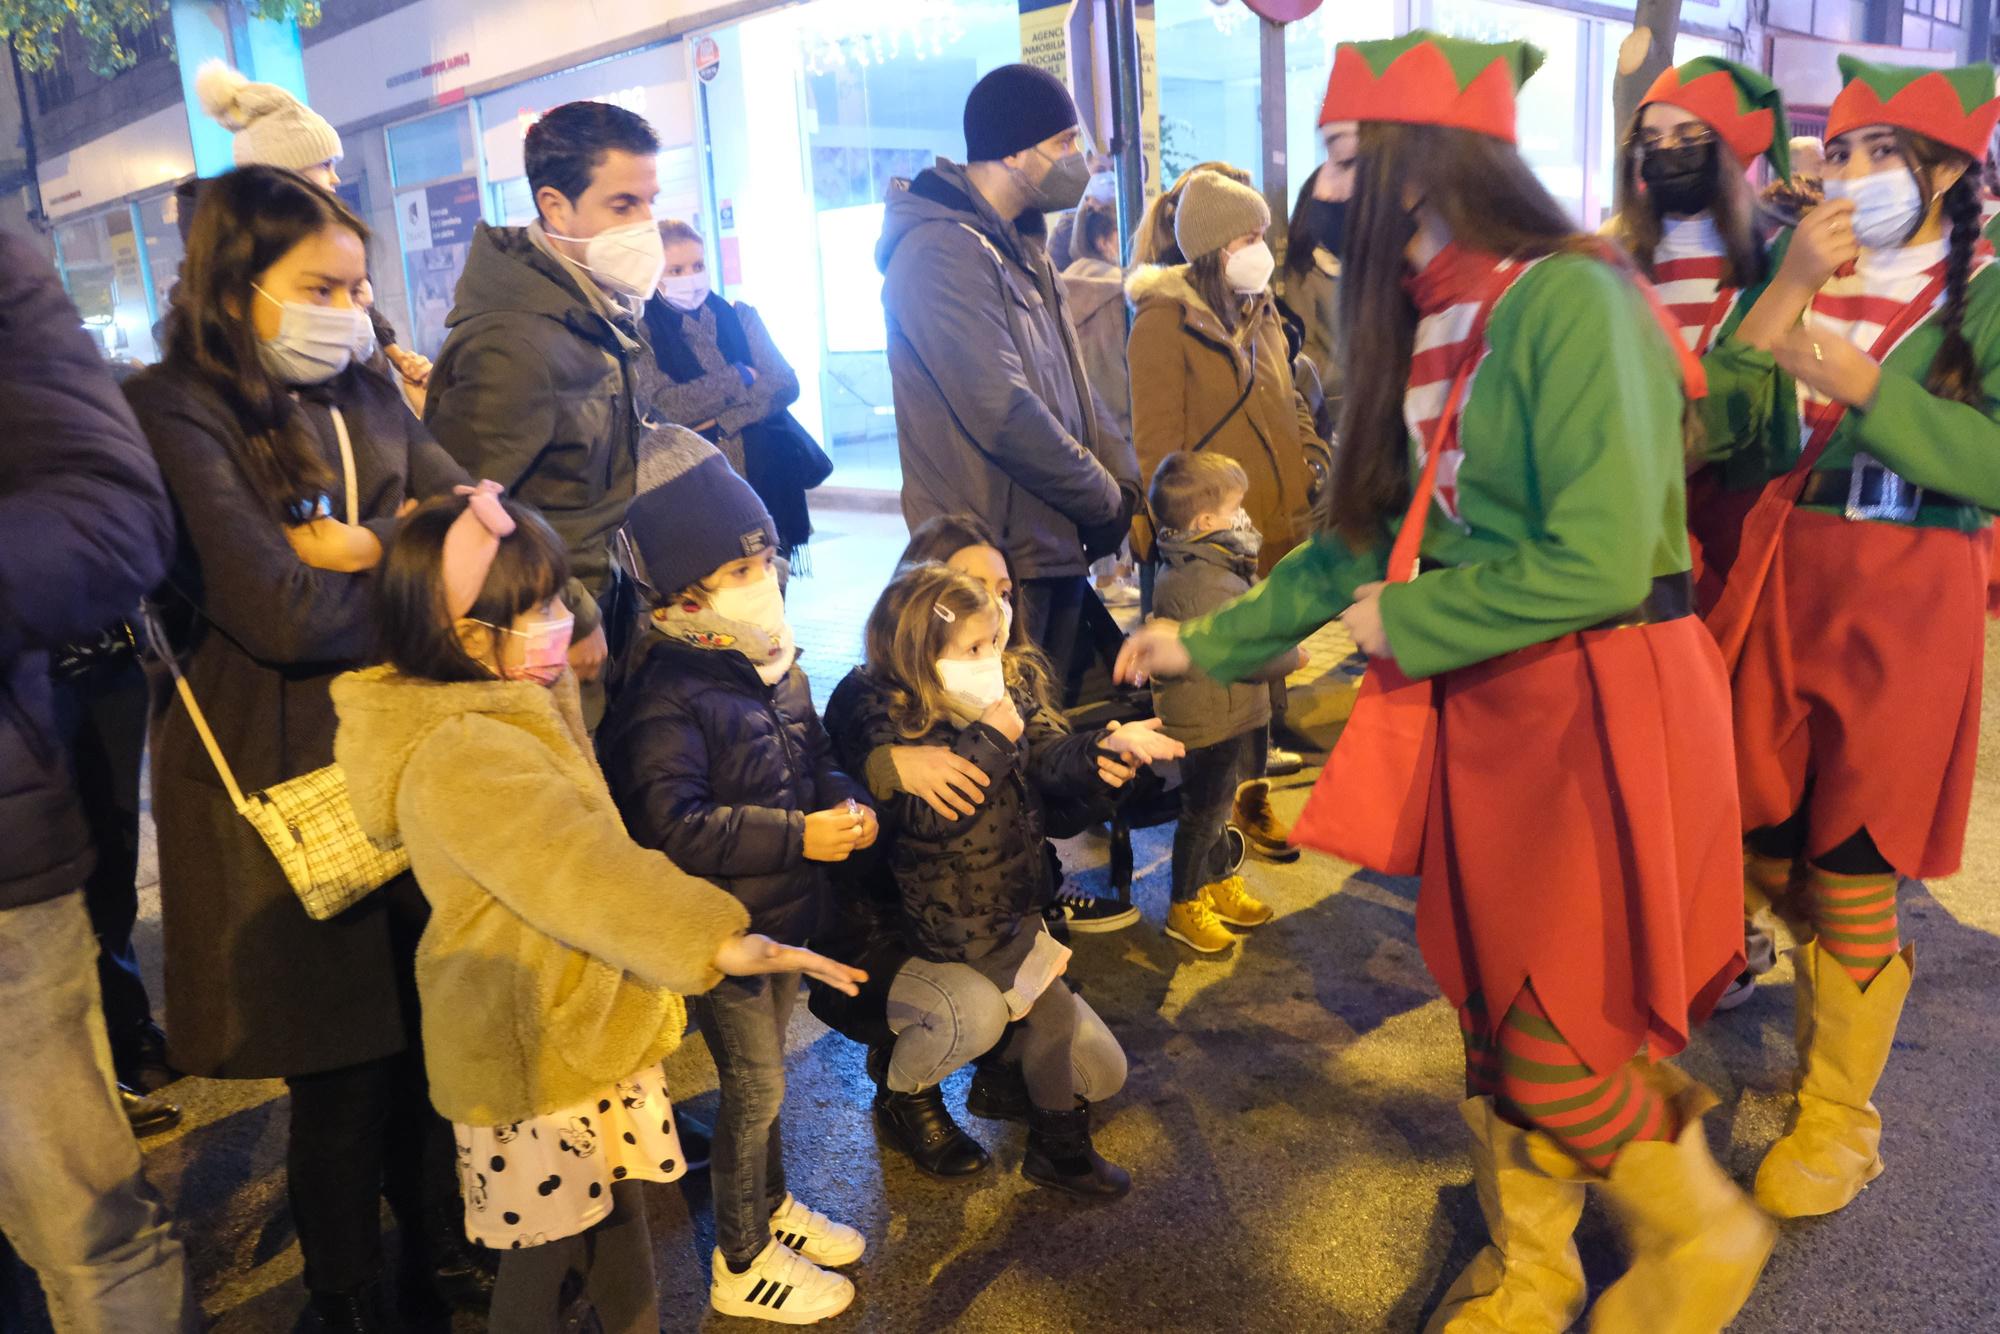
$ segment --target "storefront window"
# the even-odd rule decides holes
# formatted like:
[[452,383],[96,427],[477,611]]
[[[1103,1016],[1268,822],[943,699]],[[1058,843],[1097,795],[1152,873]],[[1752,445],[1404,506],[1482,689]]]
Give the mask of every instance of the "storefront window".
[[108,359],[153,362],[159,357],[152,335],[153,322],[139,240],[130,205],[123,206],[57,227],[56,243],[65,285],[87,329]]
[[459,107],[388,129],[387,136],[397,231],[404,262],[411,317],[407,332],[399,329],[404,345],[434,358],[442,345],[457,280],[463,270],[473,232],[482,215],[477,146],[468,109]]
[[152,308],[156,319],[164,319],[169,307],[170,294],[177,282],[184,251],[178,221],[169,221],[169,215],[178,207],[173,195],[169,193],[141,202],[138,206],[146,272],[153,301]]
[[963,159],[962,107],[979,76],[1022,55],[1020,7],[1004,0],[896,7],[869,0],[816,0],[706,34],[698,58],[709,184],[705,231],[711,238],[711,262],[728,297],[755,305],[802,381],[798,418],[824,442],[836,464],[833,485],[894,489],[900,478],[875,247],[891,182],[912,177],[939,156]]
[[1588,111],[1593,105],[1581,76],[1589,68],[1584,59],[1588,35],[1586,19],[1548,8],[1502,3],[1498,0],[1430,0],[1429,26],[1452,35],[1484,41],[1528,40],[1543,50],[1546,63],[1520,90],[1517,125],[1520,152],[1552,195],[1581,222],[1585,220]]

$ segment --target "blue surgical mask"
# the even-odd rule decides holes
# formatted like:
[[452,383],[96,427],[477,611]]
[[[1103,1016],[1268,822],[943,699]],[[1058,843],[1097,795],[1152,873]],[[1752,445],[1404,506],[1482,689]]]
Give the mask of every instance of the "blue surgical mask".
[[1907,169],[1893,168],[1857,178],[1828,178],[1823,182],[1827,199],[1847,198],[1853,201],[1852,227],[1856,243],[1868,250],[1894,249],[1905,244],[1916,229],[1925,207],[1914,174]]
[[266,371],[285,384],[299,386],[323,383],[345,371],[350,363],[372,357],[377,344],[367,311],[357,306],[322,306],[301,302],[279,300],[254,283],[254,293],[280,307],[281,319],[278,331],[272,338],[259,338],[259,352]]

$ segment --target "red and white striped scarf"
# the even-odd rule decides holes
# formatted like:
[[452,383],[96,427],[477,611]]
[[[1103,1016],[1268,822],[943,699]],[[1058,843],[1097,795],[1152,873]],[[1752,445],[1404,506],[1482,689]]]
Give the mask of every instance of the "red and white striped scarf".
[[[1468,356],[1482,361],[1490,348],[1483,337],[1475,347],[1470,334],[1487,290],[1486,280],[1497,271],[1523,272],[1539,260],[1518,264],[1452,246],[1439,253],[1422,272],[1405,285],[1420,310],[1404,403],[1404,418],[1417,443],[1419,465],[1423,463],[1432,431],[1456,376]],[[1453,523],[1461,523],[1456,482],[1463,456],[1459,422],[1454,422],[1442,445],[1435,486],[1436,505]],[[1463,392],[1469,398],[1476,369]]]
[[[1852,270],[1829,280],[1813,298],[1806,315],[1806,327],[1814,332],[1844,338],[1870,355],[1879,336],[1904,308],[1917,299],[1946,262],[1949,242],[1941,240],[1882,250],[1864,250]],[[1827,401],[1800,381],[1798,387],[1801,412]],[[1981,254],[1974,258],[1972,272],[1977,273],[1992,257]],[[1933,311],[1941,308],[1946,297],[1942,291],[1931,306]]]
[[1698,356],[1704,355],[1738,295],[1738,289],[1726,285],[1729,263],[1726,249],[1712,217],[1706,214],[1695,218],[1666,220],[1653,260],[1652,281],[1661,300],[1678,325],[1686,346]]

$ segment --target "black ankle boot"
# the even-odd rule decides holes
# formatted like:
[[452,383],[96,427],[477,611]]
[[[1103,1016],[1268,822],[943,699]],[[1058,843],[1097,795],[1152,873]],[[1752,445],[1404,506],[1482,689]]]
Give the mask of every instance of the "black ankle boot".
[[1031,1106],[1028,1117],[1029,1130],[1021,1174],[1032,1183],[1096,1201],[1120,1198],[1130,1190],[1130,1174],[1099,1156],[1092,1145],[1088,1104],[1079,1098],[1077,1108],[1067,1111],[1053,1111]]
[[978,1062],[966,1098],[967,1113],[989,1120],[1024,1121],[1028,1119],[1031,1106],[1021,1069],[1018,1064],[997,1060]]
[[467,1241],[459,1240],[412,1256],[399,1273],[398,1304],[404,1315],[419,1319],[448,1319],[454,1311],[483,1312],[489,1309],[496,1279],[497,1264],[492,1253]]
[[890,1048],[879,1046],[869,1048],[866,1066],[876,1088],[873,1106],[876,1122],[884,1138],[905,1153],[923,1172],[946,1179],[976,1175],[991,1163],[986,1150],[955,1123],[944,1104],[941,1089],[935,1085],[914,1093],[900,1093],[887,1087]]
[[379,1283],[369,1282],[355,1288],[332,1292],[310,1293],[308,1304],[295,1328],[298,1334],[391,1334],[394,1328],[387,1313]]

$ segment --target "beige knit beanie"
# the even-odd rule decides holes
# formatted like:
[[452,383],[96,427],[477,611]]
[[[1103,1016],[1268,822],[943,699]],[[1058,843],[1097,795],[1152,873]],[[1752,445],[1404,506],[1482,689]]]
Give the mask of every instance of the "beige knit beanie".
[[238,166],[267,165],[299,171],[342,158],[344,150],[338,134],[329,122],[280,86],[252,81],[217,58],[204,63],[197,72],[195,91],[206,113],[234,133],[234,160]]
[[1191,177],[1181,192],[1174,224],[1176,244],[1189,261],[1218,250],[1233,239],[1250,233],[1267,231],[1271,221],[1268,205],[1257,191],[1212,171],[1202,171]]

